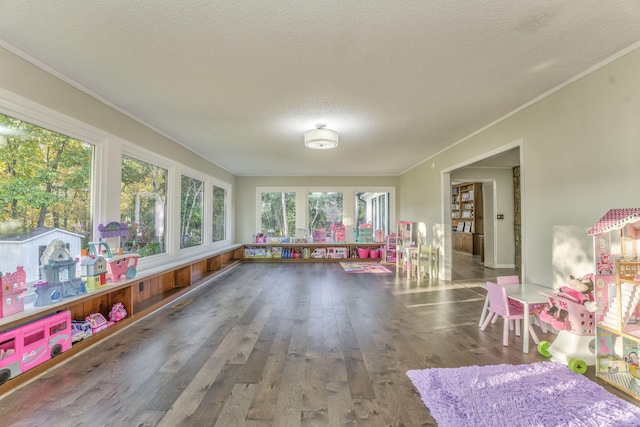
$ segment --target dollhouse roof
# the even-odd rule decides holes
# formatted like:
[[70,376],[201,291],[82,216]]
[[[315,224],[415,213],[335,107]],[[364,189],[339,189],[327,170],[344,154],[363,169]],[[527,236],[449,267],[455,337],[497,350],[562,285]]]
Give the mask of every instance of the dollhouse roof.
[[622,228],[626,224],[640,221],[640,208],[623,208],[619,209],[612,209],[607,212],[592,228],[588,230],[587,234],[594,235],[613,230]]

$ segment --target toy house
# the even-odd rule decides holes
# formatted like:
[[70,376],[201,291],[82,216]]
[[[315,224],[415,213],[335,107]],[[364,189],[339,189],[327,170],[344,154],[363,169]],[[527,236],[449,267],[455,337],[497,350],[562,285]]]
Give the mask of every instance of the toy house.
[[39,227],[30,232],[13,237],[3,236],[0,240],[0,271],[6,272],[13,271],[16,266],[22,266],[26,275],[32,283],[36,281],[40,278],[40,258],[46,247],[53,240],[58,240],[62,241],[69,252],[75,256],[80,256],[83,235],[56,228]]
[[331,238],[334,243],[343,243],[345,242],[346,234],[346,228],[344,224],[340,222],[336,222],[331,225],[330,230],[331,234]]
[[636,209],[611,209],[588,232],[594,239],[594,294],[598,309],[596,313],[596,352],[597,356],[596,375],[640,400],[640,368],[636,371],[640,346],[640,264],[638,257],[640,246],[640,208]]
[[98,290],[102,287],[107,285],[107,263],[106,259],[99,255],[91,255],[83,258],[81,262],[81,278],[85,281],[87,290],[92,291]]
[[0,272],[0,298],[2,299],[2,303],[0,306],[0,318],[5,317],[24,311],[24,293],[26,290],[26,274],[22,266],[18,266],[15,272],[7,274],[3,276]]
[[358,243],[373,243],[374,241],[373,233],[373,229],[371,224],[360,224],[355,231],[356,235],[355,241]]
[[326,231],[325,227],[320,229],[314,229],[312,235],[314,244],[315,243],[325,243],[326,241]]
[[33,306],[39,307],[49,305],[59,301],[63,298],[77,296],[86,293],[86,287],[80,278],[76,277],[76,266],[78,260],[72,258],[65,244],[58,239],[54,239],[46,248],[41,257],[41,276],[43,280],[33,285],[37,296]]

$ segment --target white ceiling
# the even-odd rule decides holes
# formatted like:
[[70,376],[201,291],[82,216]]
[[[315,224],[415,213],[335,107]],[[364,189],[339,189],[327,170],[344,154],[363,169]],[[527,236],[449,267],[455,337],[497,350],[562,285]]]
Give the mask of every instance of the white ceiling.
[[[640,41],[640,0],[615,1],[411,0],[399,2],[384,0],[309,0],[201,1],[152,0],[138,1],[4,0],[1,7],[0,43],[237,175],[397,175],[584,72]],[[340,133],[340,145],[336,150],[314,151],[304,148],[303,133],[321,122]]]

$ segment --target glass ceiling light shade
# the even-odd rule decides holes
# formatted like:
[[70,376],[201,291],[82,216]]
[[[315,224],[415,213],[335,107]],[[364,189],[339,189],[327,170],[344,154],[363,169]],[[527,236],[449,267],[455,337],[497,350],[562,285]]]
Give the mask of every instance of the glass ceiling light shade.
[[307,148],[322,150],[331,149],[338,147],[338,133],[332,129],[327,129],[325,124],[317,124],[315,129],[305,132],[304,137],[304,143]]

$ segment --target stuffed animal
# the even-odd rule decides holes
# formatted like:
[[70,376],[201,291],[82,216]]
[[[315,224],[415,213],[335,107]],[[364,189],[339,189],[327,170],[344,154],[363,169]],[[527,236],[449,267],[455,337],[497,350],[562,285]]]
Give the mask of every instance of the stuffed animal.
[[589,312],[593,312],[597,311],[597,305],[594,300],[593,293],[594,285],[592,279],[592,273],[577,279],[571,275],[567,286],[563,286],[560,290],[560,294],[574,300],[579,303],[582,303]]
[[[557,294],[577,303],[583,304],[589,313],[597,311],[597,305],[594,300],[592,274],[589,274],[580,278],[576,278],[571,274],[567,286],[562,286]],[[565,308],[558,307],[557,305],[553,305],[552,307],[540,314],[542,320],[551,324],[556,330],[570,330],[571,326],[567,320],[568,312]]]

